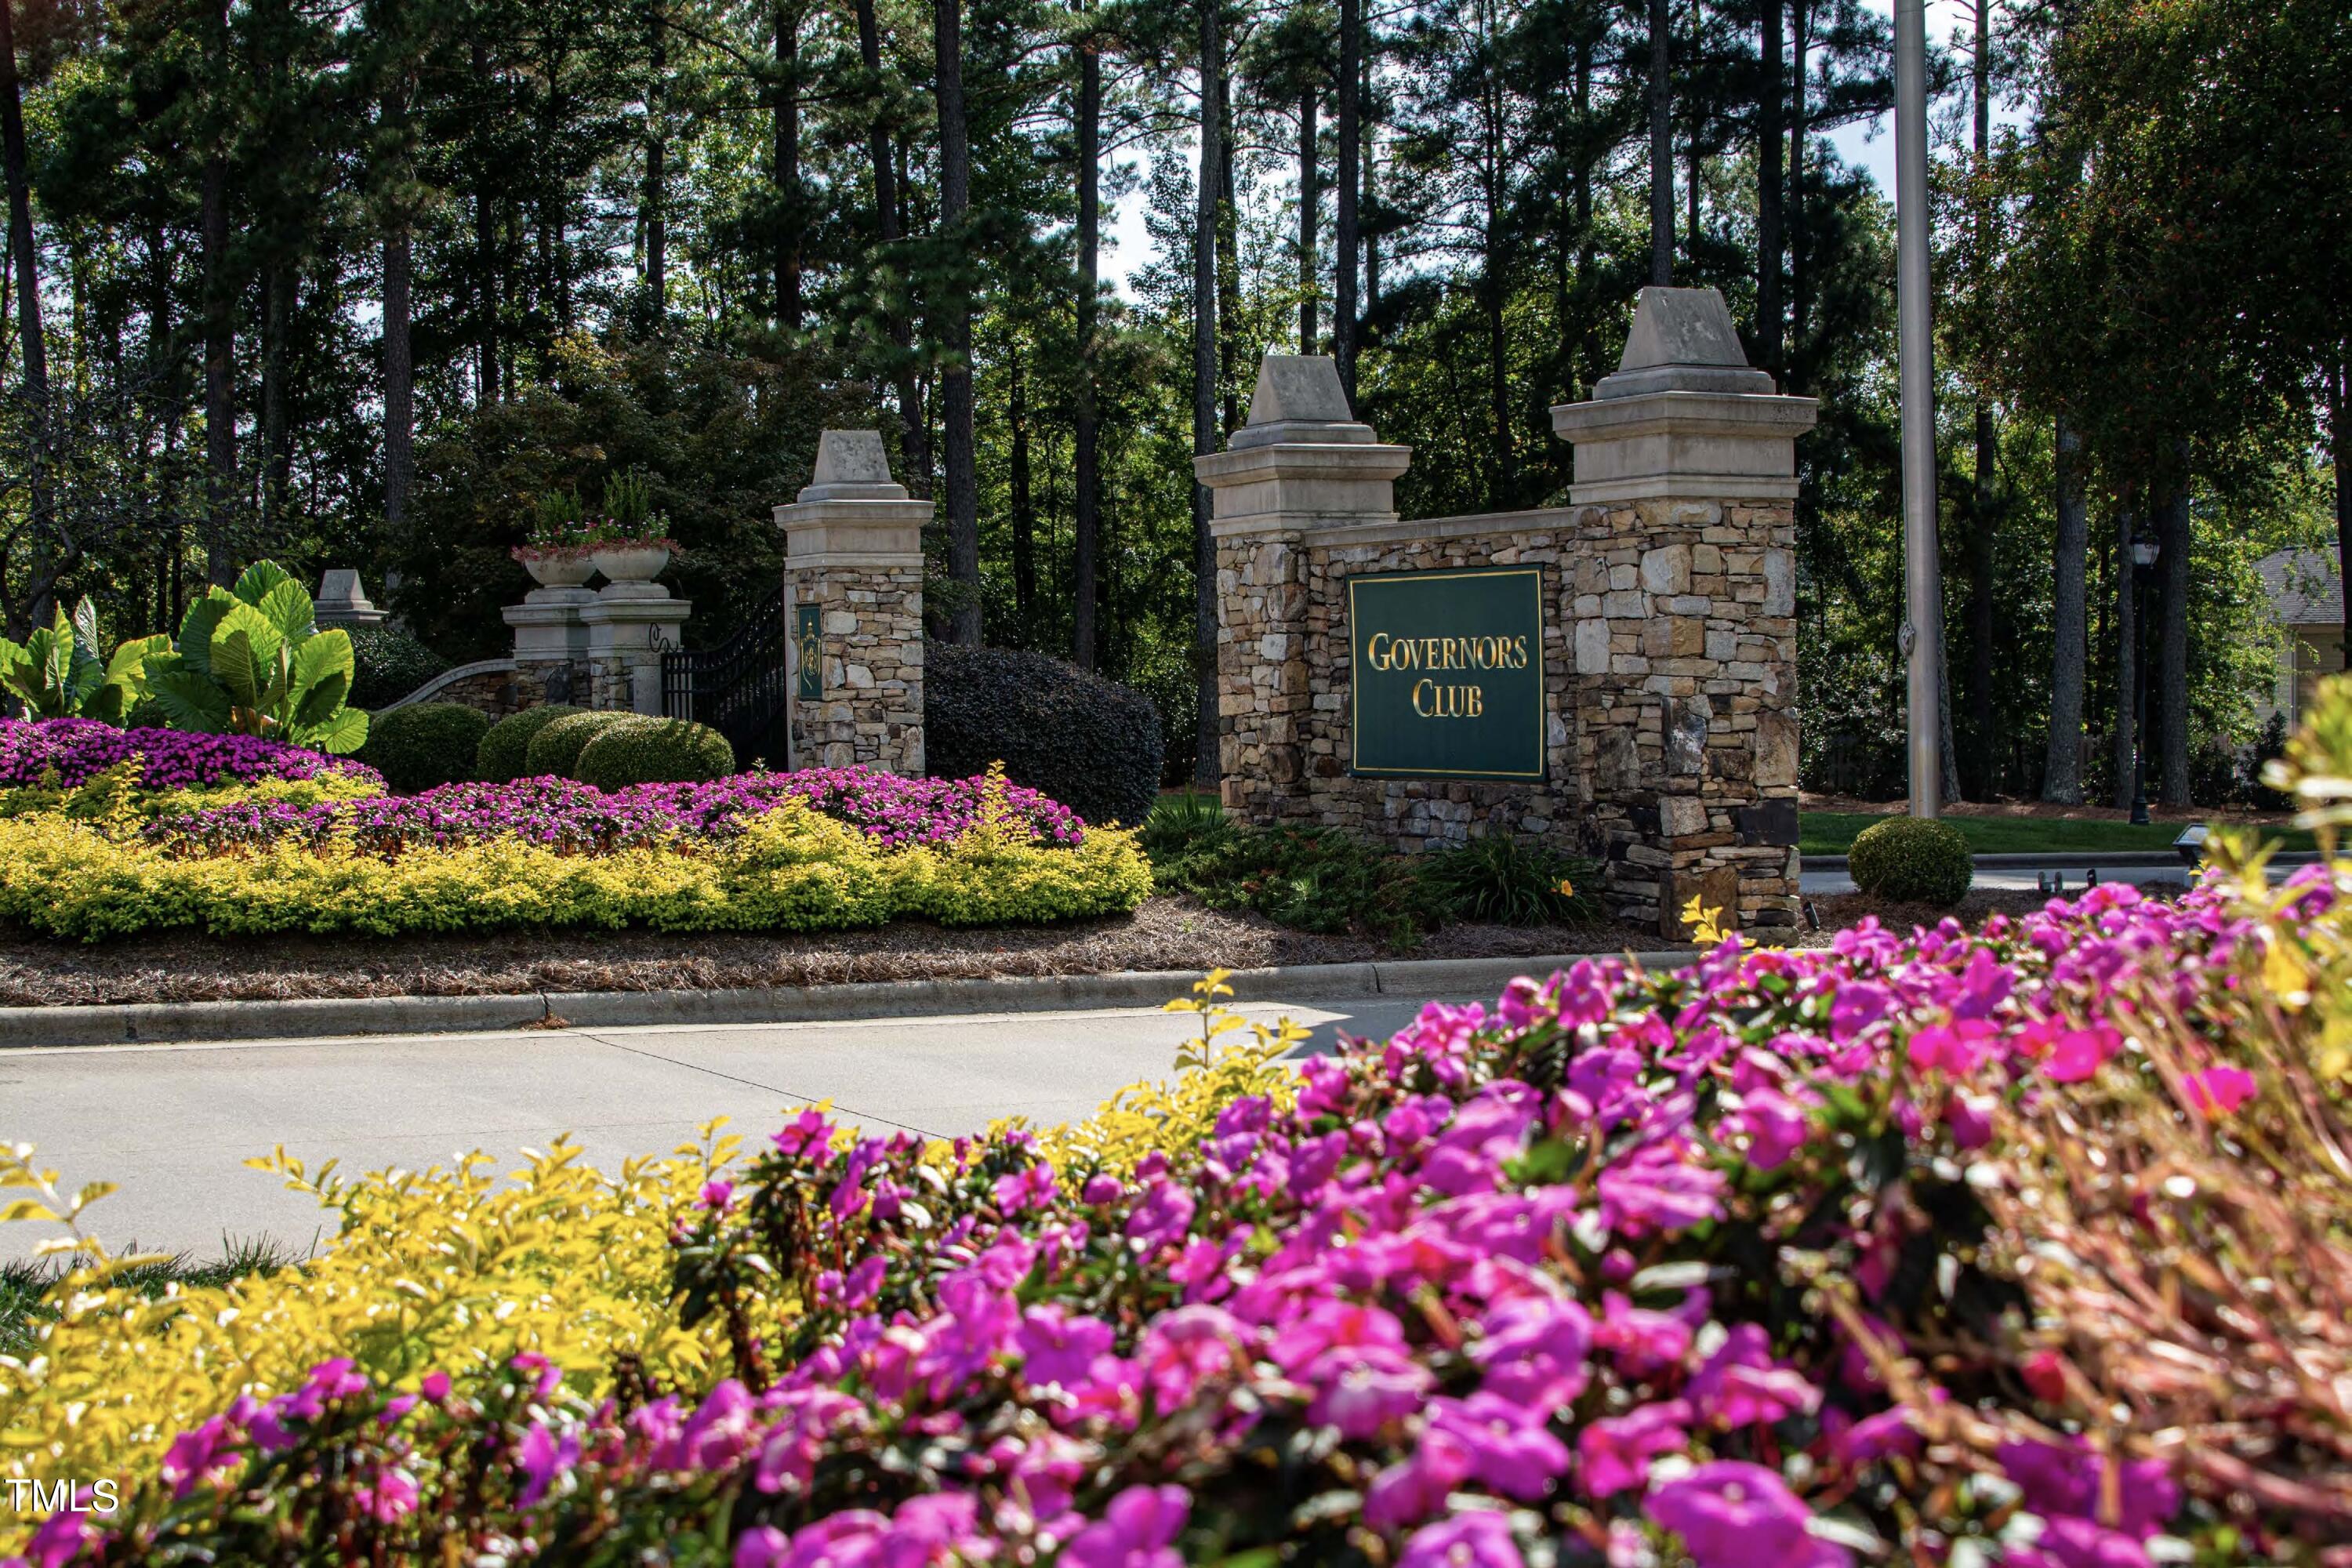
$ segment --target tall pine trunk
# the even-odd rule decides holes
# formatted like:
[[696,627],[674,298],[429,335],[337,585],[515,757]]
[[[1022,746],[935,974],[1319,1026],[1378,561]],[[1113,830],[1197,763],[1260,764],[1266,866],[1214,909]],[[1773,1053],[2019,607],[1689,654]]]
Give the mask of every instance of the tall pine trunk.
[[387,531],[396,542],[403,535],[414,471],[414,367],[412,332],[412,272],[411,237],[404,220],[384,237],[383,251],[383,302],[382,348],[384,415],[383,451],[384,517]]
[[1362,0],[1339,0],[1336,119],[1335,218],[1335,281],[1332,333],[1333,351],[1342,384],[1352,403],[1355,393],[1356,352],[1360,314],[1358,282],[1360,242],[1360,155],[1361,150]]
[[[961,591],[949,616],[950,639],[975,647],[982,639],[971,342],[971,301],[960,260],[944,314],[942,384],[949,576]],[[960,257],[966,243],[970,196],[969,135],[961,70],[961,0],[935,0],[936,98],[940,136],[940,232]]]
[[2176,489],[2159,513],[2158,594],[2161,606],[2158,637],[2158,716],[2162,803],[2172,807],[2190,805],[2189,773],[2190,744],[2189,692],[2189,599],[2192,561],[2191,498],[2185,447],[2181,454],[2183,468]]
[[205,542],[207,581],[226,587],[234,582],[237,572],[232,517],[236,488],[236,453],[233,389],[234,349],[231,284],[228,276],[227,172],[225,159],[215,154],[206,164],[200,200],[204,289],[204,376],[207,463]]
[[772,170],[779,212],[772,260],[775,289],[774,313],[780,330],[797,332],[803,321],[802,233],[804,219],[800,169],[799,10],[795,0],[779,0],[774,11],[774,60],[777,77],[772,113]]
[[1076,117],[1078,171],[1078,276],[1076,316],[1078,363],[1075,419],[1075,486],[1073,557],[1073,658],[1080,668],[1092,670],[1097,665],[1100,486],[1096,375],[1096,342],[1098,300],[1101,70],[1098,46],[1090,38],[1079,47],[1080,79]]
[[1813,0],[1793,0],[1791,34],[1792,54],[1786,210],[1784,216],[1785,242],[1790,262],[1790,319],[1781,391],[1794,394],[1800,390],[1793,366],[1803,346],[1810,308],[1804,237],[1806,143],[1809,132],[1806,80],[1811,37],[1811,15]]
[[54,558],[51,552],[52,504],[47,460],[49,434],[49,393],[37,246],[30,210],[26,148],[11,13],[15,0],[0,0],[0,155],[4,155],[8,212],[9,256],[16,275],[16,299],[26,393],[35,422],[28,497],[31,512],[28,589],[25,623],[9,628],[20,634],[49,619],[48,606]]
[[[887,329],[895,352],[891,374],[900,419],[907,486],[915,496],[928,499],[932,489],[929,426],[914,371],[909,327],[897,300],[887,303]],[[874,181],[877,233],[886,250],[895,247],[903,234],[895,170],[892,128],[879,109],[868,130],[868,149]],[[869,81],[878,86],[884,79],[875,0],[855,0],[854,9],[862,63]]]
[[1299,353],[1314,354],[1317,342],[1318,246],[1317,236],[1319,210],[1318,149],[1318,92],[1311,84],[1302,91],[1299,117],[1300,134],[1298,163],[1299,196],[1298,235],[1299,308]]
[[645,242],[644,280],[653,324],[658,331],[667,317],[667,135],[664,122],[668,58],[667,24],[660,0],[652,0],[647,8],[649,40],[644,182],[641,204]]
[[1010,437],[1008,494],[1017,642],[1024,647],[1033,645],[1038,598],[1029,412],[1021,345],[1016,339],[1010,349],[1007,417]]
[[[1218,237],[1223,157],[1219,142],[1223,113],[1219,99],[1224,63],[1216,0],[1199,0],[1200,120],[1193,264],[1193,450],[1197,457],[1215,451],[1218,436]],[[1195,580],[1195,658],[1198,715],[1194,777],[1203,787],[1213,787],[1219,779],[1216,568],[1209,490],[1196,480],[1192,488]]]
[[1672,283],[1674,253],[1674,181],[1669,65],[1671,16],[1668,0],[1648,0],[1649,77],[1648,80],[1651,284],[1666,287]]
[[[2347,469],[2352,467],[2352,441],[2347,441],[2347,419],[2352,419],[2352,366],[2342,351],[2327,377],[2327,392],[2330,450],[2335,479],[2335,500],[2338,557],[2338,577],[2345,613],[2344,643],[2348,668],[2352,668],[2352,487],[2347,487]],[[2345,349],[2352,352],[2352,342],[2347,342]]]
[[2053,567],[2053,639],[2049,722],[2042,799],[2068,805],[2082,804],[2081,757],[2087,658],[2087,576],[2088,525],[2080,472],[2080,437],[2060,419],[2055,432],[2056,534]]
[[287,378],[288,342],[299,274],[282,259],[274,261],[264,277],[261,411],[262,462],[260,508],[266,547],[278,548],[290,481],[291,458]]
[[1762,0],[1759,108],[1758,245],[1759,248],[1758,333],[1763,366],[1778,377],[1784,376],[1782,276],[1784,183],[1781,134],[1784,101],[1782,0]]
[[[1979,795],[1990,799],[2000,751],[1994,689],[1994,595],[1995,534],[1999,522],[1995,484],[1998,457],[1993,408],[1980,393],[1974,407],[1975,475],[1968,555],[1969,584],[1969,625],[1970,642],[1968,679],[1972,752],[1979,761]],[[1976,5],[1972,89],[1974,159],[1979,175],[1988,168],[1990,142],[1990,0]],[[1978,201],[1974,219],[1978,257],[1986,256],[1988,215],[1983,203]]]

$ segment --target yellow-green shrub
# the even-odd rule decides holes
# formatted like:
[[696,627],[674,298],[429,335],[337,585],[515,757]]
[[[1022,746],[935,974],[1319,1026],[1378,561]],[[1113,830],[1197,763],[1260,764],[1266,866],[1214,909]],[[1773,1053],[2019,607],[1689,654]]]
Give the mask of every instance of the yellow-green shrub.
[[[629,1353],[661,1377],[700,1385],[723,1345],[716,1332],[681,1329],[669,1299],[668,1232],[735,1148],[711,1127],[703,1142],[665,1158],[631,1162],[610,1179],[578,1163],[576,1146],[531,1154],[503,1185],[488,1156],[478,1153],[452,1170],[381,1173],[338,1184],[330,1166],[311,1173],[282,1152],[253,1164],[279,1172],[341,1217],[341,1232],[318,1258],[282,1272],[149,1298],[141,1290],[105,1283],[125,1260],[84,1259],[94,1267],[51,1295],[62,1316],[39,1329],[37,1352],[23,1363],[0,1356],[0,1477],[133,1477],[146,1472],[176,1432],[246,1394],[294,1388],[319,1360],[346,1354],[381,1379],[399,1383],[436,1368],[458,1373],[535,1351],[583,1387],[602,1388],[615,1354]],[[24,1173],[32,1151],[0,1149],[0,1175]],[[0,1522],[0,1554],[9,1550],[7,1520]]]
[[22,786],[0,791],[0,819],[54,814],[91,823],[123,815],[142,823],[162,816],[250,803],[281,803],[299,808],[322,804],[382,796],[385,789],[373,780],[329,773],[306,780],[273,779],[203,788],[142,789],[127,782],[130,775],[121,768],[108,770],[70,789]]
[[972,850],[878,849],[857,831],[788,801],[730,841],[645,846],[600,856],[568,855],[516,839],[409,849],[387,859],[334,841],[314,849],[291,839],[196,858],[56,814],[0,821],[0,918],[37,931],[88,940],[185,926],[220,933],[462,931],[520,926],[807,931],[876,925],[909,915],[956,924],[1066,919],[1129,910],[1150,893],[1150,870],[1130,834],[1097,830],[1076,850],[1041,847],[998,836]]

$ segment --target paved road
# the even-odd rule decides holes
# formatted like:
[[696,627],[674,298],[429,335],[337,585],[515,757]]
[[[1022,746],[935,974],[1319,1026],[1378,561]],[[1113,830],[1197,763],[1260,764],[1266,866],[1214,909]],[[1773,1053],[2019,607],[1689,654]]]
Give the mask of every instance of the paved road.
[[[2053,870],[2063,873],[2067,889],[2078,893],[2085,887],[2086,870],[2054,856],[2042,871],[2032,868],[1978,868],[1972,885],[1978,890],[2001,889],[2032,891],[2037,888],[2037,878]],[[2177,864],[2160,867],[2103,868],[2097,872],[2101,882],[2128,882],[2137,885],[2185,886],[2189,873]],[[1856,887],[1847,872],[1805,870],[1801,873],[1801,891],[1811,896],[1854,892]]]
[[[317,1206],[241,1163],[278,1143],[310,1163],[339,1156],[346,1172],[429,1166],[476,1148],[503,1159],[571,1131],[597,1167],[614,1169],[625,1156],[668,1151],[716,1114],[751,1132],[776,1125],[782,1106],[831,1099],[843,1116],[877,1131],[901,1126],[951,1136],[1015,1114],[1043,1122],[1081,1116],[1125,1084],[1167,1077],[1190,1020],[1154,1010],[1116,1010],[839,1023],[593,1029],[177,1046],[115,1046],[0,1051],[0,1140],[32,1142],[68,1184],[108,1179],[121,1189],[89,1210],[88,1226],[108,1243],[216,1256],[225,1238],[265,1236],[299,1249],[320,1234]],[[1420,1004],[1413,998],[1378,996],[1302,1007],[1257,1001],[1241,1011],[1265,1022],[1286,1015],[1315,1027],[1315,1044],[1328,1047],[1340,1032],[1382,1037],[1405,1024]],[[26,1257],[51,1226],[0,1226],[0,1259]]]

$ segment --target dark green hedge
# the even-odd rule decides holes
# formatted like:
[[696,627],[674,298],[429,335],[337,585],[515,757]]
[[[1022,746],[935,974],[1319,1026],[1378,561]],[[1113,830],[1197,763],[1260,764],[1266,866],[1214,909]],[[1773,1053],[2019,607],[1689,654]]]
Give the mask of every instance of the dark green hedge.
[[477,753],[476,778],[487,783],[505,783],[527,775],[527,754],[530,742],[542,730],[558,719],[586,711],[572,705],[551,704],[520,710],[496,722],[483,737]]
[[933,777],[971,777],[1001,760],[1011,781],[1041,790],[1092,823],[1139,826],[1150,813],[1159,787],[1164,743],[1157,711],[1143,693],[1039,653],[929,642],[925,650],[925,751],[927,770]]
[[527,742],[523,776],[544,776],[572,777],[581,752],[596,735],[610,726],[638,717],[631,713],[614,710],[574,711],[546,724]]
[[1973,858],[1965,836],[1950,823],[1896,816],[1865,829],[1853,840],[1848,858],[1849,873],[1862,893],[1894,900],[1924,902],[1941,907],[1956,906],[1968,893],[1973,879]]
[[353,679],[348,700],[352,706],[371,710],[403,699],[453,666],[413,636],[386,625],[350,628],[354,663]]
[[358,760],[380,769],[393,792],[410,795],[446,784],[473,779],[478,748],[491,723],[487,713],[457,703],[422,703],[375,714]]
[[696,782],[724,777],[735,772],[735,760],[730,743],[716,731],[691,721],[635,717],[599,730],[580,752],[571,775],[581,782],[608,790],[648,783]]

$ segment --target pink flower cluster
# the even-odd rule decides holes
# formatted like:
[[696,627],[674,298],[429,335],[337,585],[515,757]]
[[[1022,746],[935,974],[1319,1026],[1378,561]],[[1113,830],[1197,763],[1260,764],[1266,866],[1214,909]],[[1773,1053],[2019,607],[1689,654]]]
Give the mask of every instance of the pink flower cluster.
[[[864,768],[829,768],[782,773],[754,772],[705,783],[642,784],[610,792],[561,778],[538,777],[504,784],[452,784],[415,795],[296,806],[279,802],[247,802],[156,818],[146,829],[148,839],[194,854],[290,840],[317,845],[340,832],[371,852],[389,854],[412,845],[439,847],[511,837],[569,853],[604,853],[641,844],[737,837],[746,822],[793,798],[856,827],[882,847],[943,846],[969,831],[981,816],[986,780],[910,779]],[[1008,784],[1004,799],[1010,821],[1038,844],[1073,847],[1083,841],[1084,825],[1074,812],[1033,789]]]
[[[2199,1524],[2163,1461],[2121,1456],[2052,1389],[1979,1352],[2009,1331],[2016,1285],[1981,1270],[1967,1164],[1989,1135],[1988,1103],[2062,1093],[2085,1075],[2138,1070],[2101,1002],[2131,994],[2194,1011],[2246,933],[2212,894],[2163,905],[2107,887],[2026,920],[1897,934],[1866,922],[1823,952],[1723,951],[1671,977],[1603,959],[1510,986],[1494,1007],[1431,1005],[1394,1039],[1303,1059],[1295,1105],[1237,1100],[1196,1146],[1150,1154],[1128,1173],[1042,1165],[1024,1135],[957,1142],[942,1160],[914,1137],[850,1138],[812,1110],[677,1223],[677,1281],[690,1313],[728,1313],[736,1373],[711,1388],[587,1405],[527,1361],[464,1393],[234,1411],[175,1444],[165,1479],[176,1494],[213,1488],[217,1507],[150,1497],[109,1530],[121,1557],[188,1552],[225,1562],[328,1520],[376,1519],[345,1546],[401,1552],[434,1538],[593,1563],[659,1560],[746,1568],[916,1568],[950,1563],[1171,1568],[1184,1561],[1385,1559],[1402,1568],[1527,1568],[1529,1563],[1818,1568],[1972,1555],[2011,1568],[2150,1568],[2156,1537]],[[1968,1470],[1927,1440],[1945,1409],[2013,1436]],[[783,1343],[761,1345],[739,1303],[763,1288],[805,1304]],[[38,1568],[75,1562],[100,1526],[58,1523]],[[2252,1515],[2227,1521],[2246,1551],[2262,1544]],[[311,1379],[348,1390],[349,1366],[332,1363]],[[1916,1355],[1900,1400],[1886,1369]]]
[[0,720],[0,787],[72,788],[134,757],[141,763],[140,785],[147,789],[198,788],[268,780],[302,781],[331,773],[382,783],[375,770],[356,762],[252,736],[120,728],[92,720],[57,719],[31,721]]

